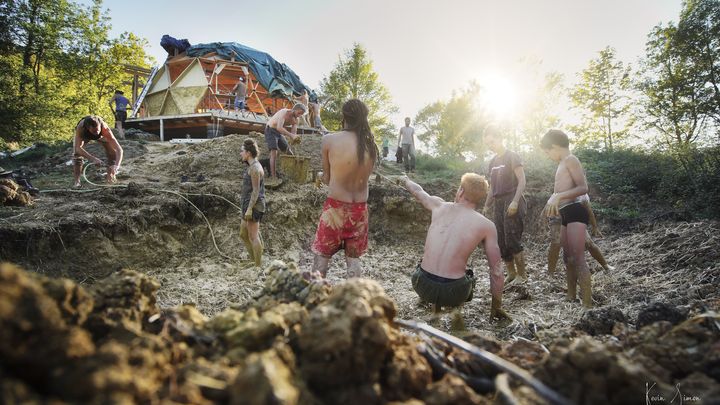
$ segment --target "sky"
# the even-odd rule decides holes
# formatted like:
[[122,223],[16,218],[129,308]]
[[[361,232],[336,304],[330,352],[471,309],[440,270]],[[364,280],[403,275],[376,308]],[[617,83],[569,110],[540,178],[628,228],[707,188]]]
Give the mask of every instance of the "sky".
[[[322,78],[330,72],[341,54],[356,42],[366,48],[382,83],[387,87],[399,109],[394,119],[399,128],[404,116],[414,116],[424,106],[435,101],[449,98],[453,90],[465,87],[472,80],[497,89],[499,93],[521,95],[528,80],[521,75],[520,60],[529,58],[542,61],[541,70],[562,72],[568,85],[574,83],[578,73],[606,46],[615,47],[619,60],[634,63],[643,55],[647,35],[656,24],[677,20],[681,7],[681,0],[449,0],[437,1],[415,0],[295,0],[254,1],[196,0],[105,0],[103,7],[109,10],[114,36],[127,31],[147,39],[150,45],[147,51],[159,62],[165,61],[166,53],[159,44],[162,34],[188,39],[191,44],[214,42],[236,42],[264,51],[291,67],[309,87],[317,88]],[[504,103],[512,107],[512,97]]]

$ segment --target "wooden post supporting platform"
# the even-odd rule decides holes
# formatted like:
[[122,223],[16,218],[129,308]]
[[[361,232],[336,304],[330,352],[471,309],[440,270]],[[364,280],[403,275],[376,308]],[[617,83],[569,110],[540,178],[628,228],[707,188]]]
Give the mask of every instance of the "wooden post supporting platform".
[[165,140],[164,137],[164,131],[163,120],[164,119],[160,118],[159,123],[160,136],[160,140],[161,142]]

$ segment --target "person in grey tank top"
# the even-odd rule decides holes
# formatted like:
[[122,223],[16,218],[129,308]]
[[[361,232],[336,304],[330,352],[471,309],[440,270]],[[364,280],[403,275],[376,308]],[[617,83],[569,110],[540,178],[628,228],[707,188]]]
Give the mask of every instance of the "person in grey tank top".
[[241,194],[242,204],[243,219],[241,223],[241,231],[240,235],[245,245],[251,260],[255,262],[256,266],[260,267],[262,263],[262,257],[264,246],[260,233],[259,226],[266,209],[265,199],[264,172],[261,163],[257,160],[258,152],[258,147],[255,140],[249,138],[244,141],[240,155],[242,161],[248,164],[248,168],[244,174]]

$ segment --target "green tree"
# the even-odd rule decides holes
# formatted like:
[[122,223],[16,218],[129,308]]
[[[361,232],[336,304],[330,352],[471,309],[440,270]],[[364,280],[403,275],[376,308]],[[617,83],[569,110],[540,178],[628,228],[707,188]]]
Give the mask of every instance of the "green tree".
[[542,135],[550,128],[560,127],[561,121],[558,110],[561,98],[566,94],[563,75],[557,72],[543,72],[542,67],[542,60],[534,58],[527,58],[523,61],[525,72],[523,80],[526,96],[518,108],[517,125],[520,137],[517,142],[534,146],[538,146]]
[[582,113],[582,124],[573,128],[580,136],[581,142],[592,143],[600,139],[606,150],[612,151],[616,143],[627,136],[634,120],[631,114],[632,104],[628,93],[632,90],[631,68],[616,59],[615,50],[609,46],[599,52],[598,58],[590,60],[588,67],[580,73],[580,82],[570,91],[570,98],[575,108]]
[[371,129],[377,140],[387,137],[393,139],[396,129],[391,120],[391,115],[399,111],[393,103],[389,92],[384,85],[380,82],[378,74],[373,70],[373,64],[362,44],[355,43],[351,49],[345,51],[333,69],[321,82],[320,87],[321,97],[327,99],[325,106],[321,113],[323,121],[329,128],[340,128],[342,117],[342,105],[349,99],[356,98],[364,102],[369,110],[369,121]]
[[720,0],[686,0],[683,7],[674,40],[674,46],[682,53],[687,56],[694,68],[694,74],[704,83],[703,90],[699,95],[700,110],[713,119],[717,125],[720,125]]
[[708,118],[706,106],[701,100],[707,100],[708,89],[705,78],[698,74],[695,62],[689,53],[676,43],[677,27],[670,22],[668,25],[657,25],[649,35],[646,47],[646,54],[643,64],[643,76],[637,85],[643,95],[643,110],[642,120],[646,128],[658,131],[661,135],[661,141],[671,148],[684,148],[698,139],[707,128]]
[[19,0],[1,2],[0,7],[0,48],[0,84],[3,90],[0,94],[0,143],[14,142],[19,144],[70,138],[72,129],[80,117],[89,113],[100,114],[109,119],[113,116],[106,104],[115,88],[120,88],[130,77],[123,70],[123,64],[133,64],[147,67],[150,61],[145,52],[146,41],[131,34],[124,33],[118,38],[111,38],[109,18],[102,9],[102,2],[97,0],[87,8],[66,0]]
[[472,82],[465,88],[453,92],[450,99],[446,101],[437,101],[426,106],[419,111],[415,118],[419,139],[427,143],[432,147],[432,151],[441,156],[453,158],[466,158],[480,156],[483,150],[481,135],[484,127],[491,121],[489,113],[479,102],[482,89],[477,83]]

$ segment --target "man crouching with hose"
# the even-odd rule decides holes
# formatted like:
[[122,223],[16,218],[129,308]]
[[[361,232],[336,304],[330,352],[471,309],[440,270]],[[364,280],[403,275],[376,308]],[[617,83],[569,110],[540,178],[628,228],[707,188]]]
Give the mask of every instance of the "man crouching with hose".
[[116,176],[119,170],[123,157],[123,150],[107,124],[100,117],[91,115],[82,118],[76,127],[73,143],[73,167],[74,183],[73,187],[78,188],[81,186],[80,180],[84,159],[88,159],[93,163],[99,166],[103,164],[102,160],[92,155],[83,148],[89,141],[97,141],[105,150],[107,161],[107,167],[106,182],[111,183],[116,182]]

